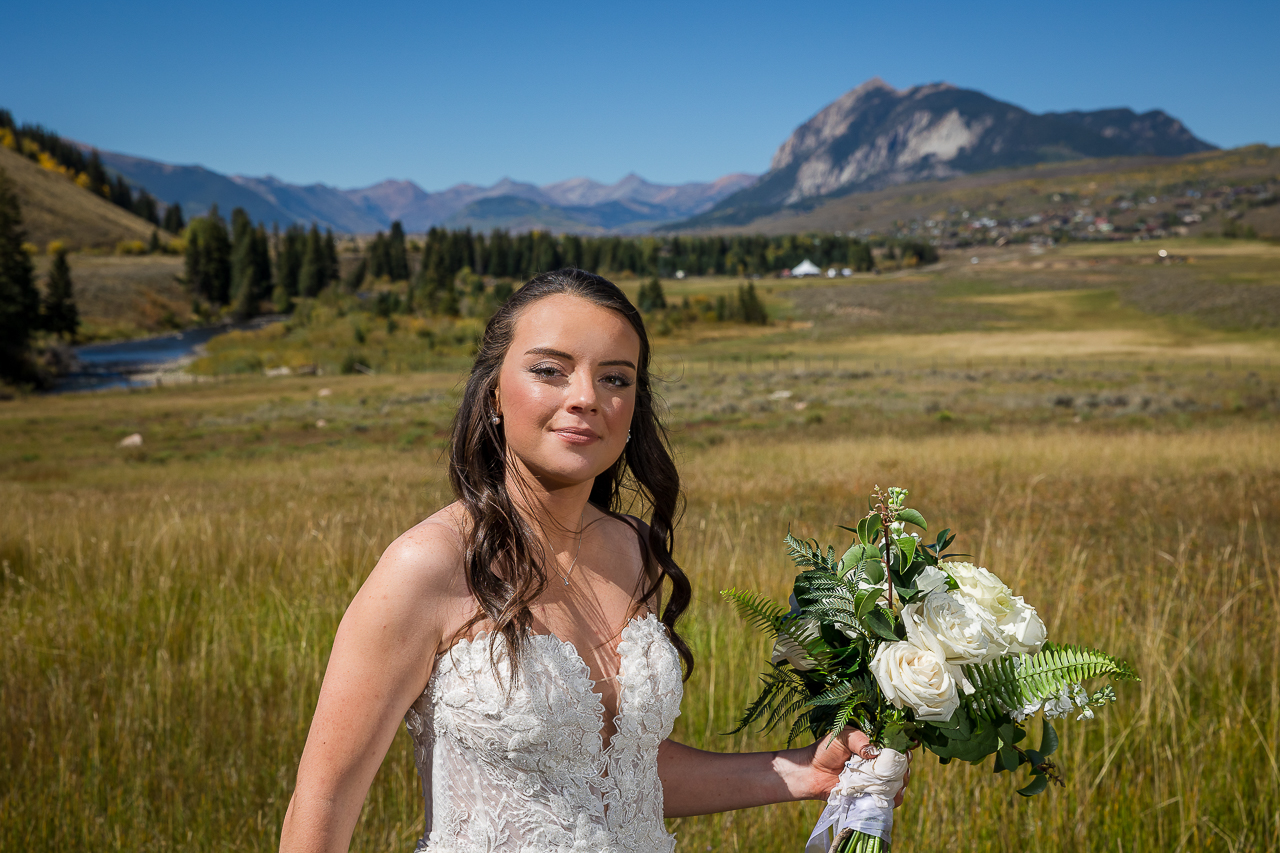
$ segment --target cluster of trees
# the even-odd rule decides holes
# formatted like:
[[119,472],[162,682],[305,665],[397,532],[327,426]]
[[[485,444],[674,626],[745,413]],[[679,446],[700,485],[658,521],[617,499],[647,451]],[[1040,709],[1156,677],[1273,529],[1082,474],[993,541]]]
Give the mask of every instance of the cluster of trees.
[[74,340],[79,326],[79,318],[74,299],[72,282],[65,249],[55,248],[45,295],[42,300],[35,285],[34,266],[25,246],[26,234],[17,197],[5,172],[0,169],[0,380],[41,385],[43,379],[32,358],[31,345],[34,334],[43,330]]
[[282,235],[276,228],[270,238],[262,224],[254,225],[244,208],[233,209],[230,229],[214,204],[206,216],[194,218],[186,227],[185,277],[194,295],[215,306],[230,306],[234,315],[243,318],[256,314],[260,304],[269,298],[278,312],[289,311],[296,296],[316,296],[338,279],[337,245],[331,230],[322,236],[314,224],[309,231],[298,225],[290,226]]
[[[157,226],[161,226],[158,201],[143,188],[133,189],[121,175],[117,174],[114,180],[110,178],[96,150],[91,151],[87,156],[81,148],[40,125],[27,124],[17,125],[8,110],[0,109],[0,143],[24,155],[43,166],[65,174],[81,186],[99,194],[116,205],[132,212]],[[173,223],[169,215],[172,205],[166,211],[163,227],[172,233],[178,233],[183,226],[169,227]],[[181,221],[181,211],[179,207],[176,218]]]
[[571,266],[594,272],[615,273],[622,272],[669,277],[680,271],[693,275],[764,275],[795,266],[807,258],[821,266],[849,267],[858,271],[868,271],[875,267],[871,244],[850,236],[787,235],[783,236],[706,236],[587,237],[533,232],[516,235],[496,229],[488,235],[434,228],[426,234],[422,266],[425,280],[434,281],[451,277],[467,266],[477,274],[503,278],[525,279],[542,271]]

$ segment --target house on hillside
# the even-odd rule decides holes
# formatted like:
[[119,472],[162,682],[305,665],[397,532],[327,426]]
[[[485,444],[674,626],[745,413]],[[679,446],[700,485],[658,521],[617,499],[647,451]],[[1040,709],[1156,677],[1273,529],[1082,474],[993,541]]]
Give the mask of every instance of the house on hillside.
[[821,270],[807,258],[791,270],[791,277],[816,276],[821,276]]

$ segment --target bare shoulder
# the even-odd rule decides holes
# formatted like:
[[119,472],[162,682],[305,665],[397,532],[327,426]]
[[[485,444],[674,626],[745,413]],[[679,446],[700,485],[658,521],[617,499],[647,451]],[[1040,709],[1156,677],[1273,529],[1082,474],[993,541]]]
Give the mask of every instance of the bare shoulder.
[[[605,515],[604,520],[609,526],[609,534],[619,552],[625,556],[625,562],[634,581],[635,593],[637,598],[642,591],[655,583],[661,577],[661,568],[648,552],[647,545],[649,534],[649,525],[644,520],[632,515],[623,514],[618,516]],[[659,606],[657,593],[644,603],[651,610],[656,611]]]
[[389,545],[357,595],[351,608],[376,617],[394,634],[414,636],[419,647],[425,644],[433,648],[465,619],[470,597],[463,570],[465,528],[460,507],[450,505],[406,531]]

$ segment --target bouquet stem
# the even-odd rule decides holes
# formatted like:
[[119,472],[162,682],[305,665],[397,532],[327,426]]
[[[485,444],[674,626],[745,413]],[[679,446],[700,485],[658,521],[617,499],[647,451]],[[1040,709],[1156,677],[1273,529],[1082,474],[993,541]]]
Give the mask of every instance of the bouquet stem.
[[830,853],[889,853],[891,846],[889,842],[885,841],[878,836],[859,832],[852,829],[844,829],[837,835],[830,849]]

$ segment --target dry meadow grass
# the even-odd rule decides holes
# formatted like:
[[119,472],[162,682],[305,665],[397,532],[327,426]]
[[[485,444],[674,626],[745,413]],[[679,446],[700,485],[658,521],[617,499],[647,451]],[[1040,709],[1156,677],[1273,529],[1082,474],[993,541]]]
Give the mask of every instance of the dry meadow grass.
[[[823,337],[821,317],[732,340],[667,339],[660,350],[687,499],[676,555],[694,580],[695,602],[682,626],[698,657],[674,736],[705,749],[778,749],[780,733],[724,736],[753,692],[769,640],[746,631],[717,591],[748,586],[784,599],[793,572],[780,542],[787,529],[839,545],[872,485],[905,485],[927,518],[962,532],[958,542],[1040,608],[1056,640],[1096,645],[1132,661],[1144,678],[1094,721],[1062,725],[1067,786],[1026,802],[1008,777],[917,757],[907,804],[898,814],[896,850],[1259,851],[1280,848],[1280,582],[1275,531],[1280,520],[1280,366],[1269,337],[1196,325],[1194,352],[1154,337],[1148,315],[1071,329],[1036,304],[1019,329]],[[369,376],[246,378],[149,391],[21,399],[0,404],[0,849],[235,850],[273,849],[334,631],[344,607],[389,541],[448,499],[440,456],[457,390],[456,372]],[[807,803],[671,822],[683,850],[798,850],[819,807]],[[399,735],[375,783],[356,835],[354,850],[409,849],[422,830],[421,797],[406,736]],[[1122,334],[1139,335],[1151,349],[1132,352],[1113,342]],[[138,430],[144,447],[120,450],[115,442]]]

